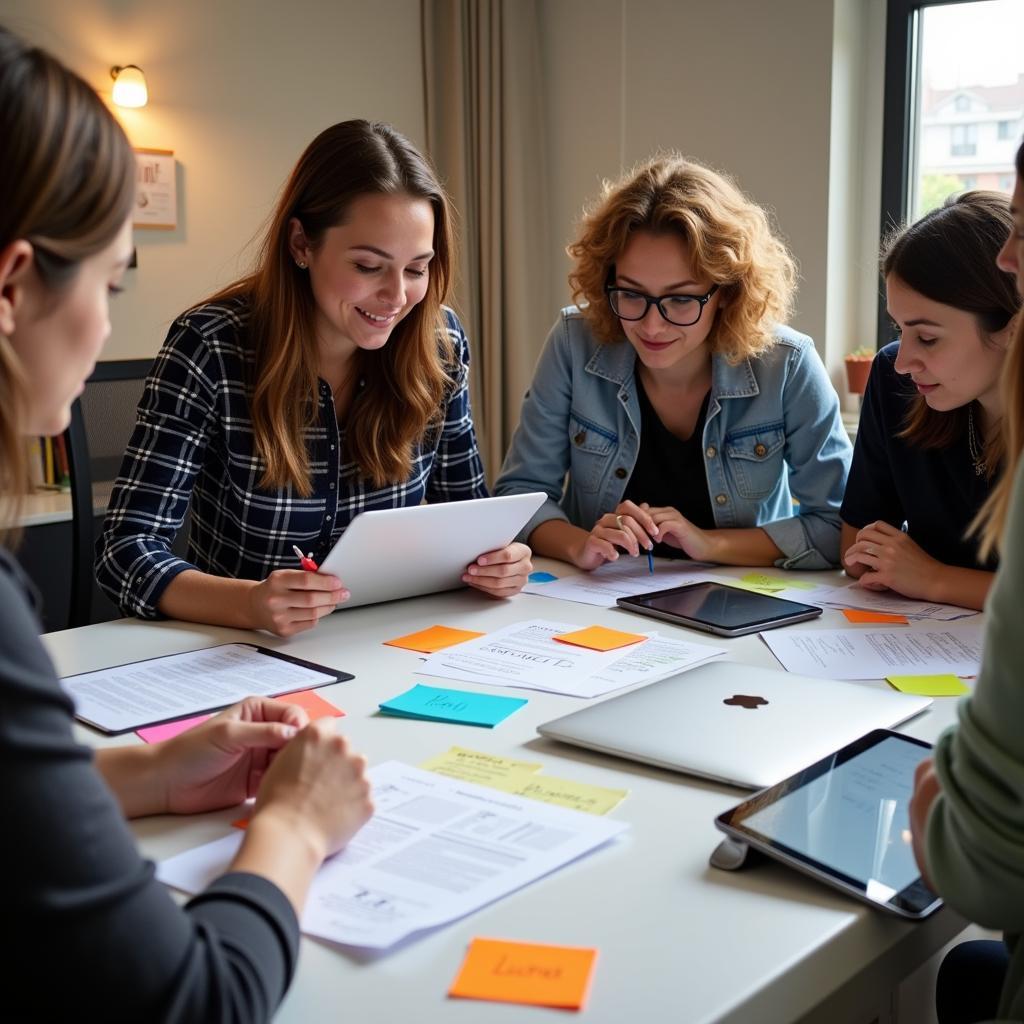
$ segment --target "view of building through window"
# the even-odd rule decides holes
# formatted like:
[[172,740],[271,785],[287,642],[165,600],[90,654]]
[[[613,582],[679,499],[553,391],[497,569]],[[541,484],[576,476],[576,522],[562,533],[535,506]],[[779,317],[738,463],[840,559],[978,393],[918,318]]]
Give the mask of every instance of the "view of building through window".
[[975,2],[924,7],[919,23],[916,110],[910,189],[910,207],[915,218],[940,205],[952,193],[976,188],[991,189],[1011,194],[1014,183],[1013,160],[1024,131],[1024,0],[979,0]]

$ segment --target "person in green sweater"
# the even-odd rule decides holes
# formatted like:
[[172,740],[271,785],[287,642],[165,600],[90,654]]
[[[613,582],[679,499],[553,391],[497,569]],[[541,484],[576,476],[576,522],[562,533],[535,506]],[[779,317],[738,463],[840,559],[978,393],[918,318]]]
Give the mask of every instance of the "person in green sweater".
[[[1006,367],[1003,429],[1007,447],[1005,473],[976,520],[983,556],[999,548],[1001,565],[988,600],[983,664],[973,695],[959,706],[959,724],[944,733],[935,746],[933,757],[918,766],[910,812],[915,855],[925,880],[955,911],[985,927],[1004,931],[1004,942],[972,942],[960,944],[948,955],[940,970],[935,998],[940,1024],[966,1024],[989,1019],[1024,1021],[1024,729],[1024,635],[1020,628],[1020,610],[1024,602],[1024,348],[1024,315],[1019,315]],[[1024,143],[1016,155],[1017,184],[1011,202],[1014,226],[997,260],[1001,269],[1015,274],[1019,291],[1024,295]]]

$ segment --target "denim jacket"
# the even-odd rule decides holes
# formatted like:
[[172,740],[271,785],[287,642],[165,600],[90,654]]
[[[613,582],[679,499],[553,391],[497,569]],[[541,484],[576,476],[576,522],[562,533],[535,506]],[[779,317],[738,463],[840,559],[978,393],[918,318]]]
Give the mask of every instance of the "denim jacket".
[[[712,355],[712,384],[703,436],[706,482],[718,528],[762,527],[784,555],[775,564],[781,568],[822,569],[838,565],[841,529],[839,511],[851,459],[851,446],[840,418],[838,398],[809,337],[779,326],[773,348],[732,366],[720,355]],[[635,351],[628,342],[599,343],[576,307],[564,308],[548,338],[522,406],[521,417],[495,488],[496,495],[544,490],[550,497],[519,535],[524,539],[541,523],[559,517],[587,530],[620,503],[639,454],[641,416],[635,381]]]

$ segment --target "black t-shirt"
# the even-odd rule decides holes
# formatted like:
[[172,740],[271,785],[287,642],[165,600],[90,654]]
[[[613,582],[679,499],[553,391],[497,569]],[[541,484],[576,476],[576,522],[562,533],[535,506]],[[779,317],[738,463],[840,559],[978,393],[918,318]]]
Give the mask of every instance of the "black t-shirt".
[[947,448],[922,449],[897,436],[903,428],[909,406],[917,392],[908,376],[897,373],[894,366],[899,343],[894,342],[881,349],[875,358],[863,402],[852,465],[841,510],[841,520],[858,529],[878,519],[899,527],[906,520],[909,535],[927,554],[947,565],[995,570],[995,560],[982,566],[977,562],[977,539],[964,540],[964,533],[990,493],[992,482],[975,471],[966,434]]
[[38,624],[28,604],[24,576],[8,552],[0,548],[0,813],[0,875],[6,883],[0,929],[5,952],[0,961],[0,986],[4,993],[4,1019],[160,1022],[266,1021],[275,1011],[293,974],[298,950],[298,924],[290,904],[279,888],[261,876],[237,872],[220,877],[182,909],[154,877],[153,866],[140,856],[115,800],[93,763],[91,751],[75,742],[71,730],[72,709],[38,636]]
[[[692,435],[686,440],[681,440],[664,426],[647,395],[640,378],[637,374],[635,378],[641,413],[640,443],[637,460],[623,497],[637,504],[645,502],[653,506],[672,506],[699,529],[714,529],[715,523],[704,464],[703,434],[711,390],[705,394]],[[656,542],[653,552],[656,557],[687,558],[679,548]]]

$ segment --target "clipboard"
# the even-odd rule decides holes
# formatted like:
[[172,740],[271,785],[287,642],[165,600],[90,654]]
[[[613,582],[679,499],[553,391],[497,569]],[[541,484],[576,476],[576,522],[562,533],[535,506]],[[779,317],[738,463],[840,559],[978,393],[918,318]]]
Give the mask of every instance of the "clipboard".
[[75,719],[107,735],[119,735],[134,730],[220,710],[250,696],[275,697],[297,691],[318,688],[353,679],[353,674],[304,660],[254,644],[233,643],[127,663],[61,678],[62,687],[75,705]]

